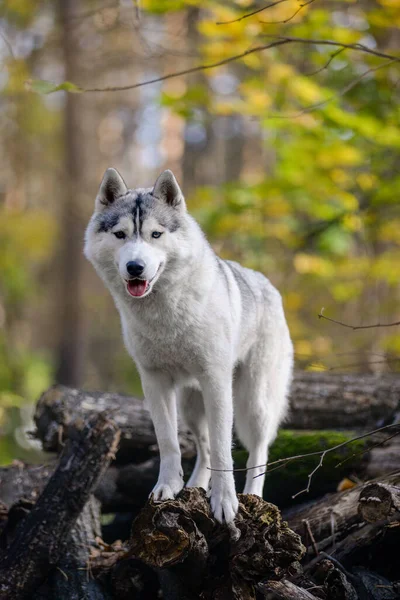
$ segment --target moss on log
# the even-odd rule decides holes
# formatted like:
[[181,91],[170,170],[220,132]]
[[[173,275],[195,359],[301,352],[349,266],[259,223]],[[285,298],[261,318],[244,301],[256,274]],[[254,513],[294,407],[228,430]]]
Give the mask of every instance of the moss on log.
[[[326,493],[336,491],[338,485],[341,480],[353,473],[361,475],[367,472],[369,458],[367,454],[355,456],[352,454],[357,454],[368,448],[368,443],[364,440],[358,440],[348,445],[326,454],[323,465],[313,477],[307,499],[314,498]],[[320,456],[309,456],[291,462],[285,466],[272,465],[267,473],[264,491],[264,498],[283,507],[293,504],[293,496],[306,487],[308,482],[308,476],[318,464]],[[303,431],[281,430],[270,450],[269,457],[269,463],[288,457],[322,451],[348,441],[357,435],[353,432],[317,431]],[[247,451],[236,448],[233,452],[235,469],[246,467]],[[236,476],[239,490],[244,480],[244,473],[237,472]],[[299,502],[305,500],[304,494],[297,497]],[[344,464],[339,467],[336,465],[345,460]]]

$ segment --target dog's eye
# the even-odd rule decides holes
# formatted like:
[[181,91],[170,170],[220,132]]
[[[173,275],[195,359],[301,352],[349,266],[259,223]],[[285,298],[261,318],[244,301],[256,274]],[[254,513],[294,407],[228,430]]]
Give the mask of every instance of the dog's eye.
[[118,231],[114,233],[115,237],[119,239],[123,239],[127,236],[126,235],[123,231]]
[[156,231],[152,232],[152,237],[158,239],[156,238],[160,238],[162,234],[162,232],[161,232]]

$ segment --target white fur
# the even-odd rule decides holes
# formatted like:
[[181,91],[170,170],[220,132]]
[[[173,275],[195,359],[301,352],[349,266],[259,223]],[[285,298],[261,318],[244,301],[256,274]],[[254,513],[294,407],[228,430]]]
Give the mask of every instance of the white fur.
[[[288,392],[291,378],[293,351],[279,293],[264,276],[234,264],[219,266],[215,255],[195,220],[187,214],[183,201],[170,210],[180,210],[181,226],[174,232],[165,231],[159,240],[151,240],[149,232],[156,224],[143,225],[143,239],[119,241],[110,232],[97,234],[95,226],[96,211],[86,231],[85,255],[93,264],[111,292],[120,313],[125,344],[140,373],[144,392],[153,420],[159,447],[161,464],[158,481],[153,491],[154,499],[163,500],[174,497],[184,486],[177,429],[177,399],[181,408],[183,420],[194,434],[198,452],[196,467],[187,485],[207,488],[211,477],[210,503],[215,517],[218,521],[232,522],[239,507],[234,484],[231,449],[234,408],[236,433],[249,452],[247,467],[253,467],[247,474],[245,492],[262,495],[264,477],[269,447],[286,412]],[[149,275],[156,273],[155,280],[146,297],[133,298],[126,292],[123,263],[137,254],[145,253],[150,263]],[[242,284],[232,272],[239,268]]]

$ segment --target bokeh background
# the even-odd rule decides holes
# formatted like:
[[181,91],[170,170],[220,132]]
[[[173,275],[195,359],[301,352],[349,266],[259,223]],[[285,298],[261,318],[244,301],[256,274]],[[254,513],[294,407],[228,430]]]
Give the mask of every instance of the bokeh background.
[[[109,0],[3,0],[0,14],[0,465],[17,458],[35,460],[36,452],[26,432],[31,428],[32,407],[39,394],[55,381],[76,386],[141,394],[137,374],[122,345],[118,315],[108,294],[82,253],[83,235],[104,170],[111,165],[119,169],[130,187],[151,186],[162,169],[172,168],[185,193],[189,209],[201,223],[218,254],[264,272],[282,292],[295,347],[297,369],[380,372],[400,371],[400,328],[395,326],[355,331],[317,317],[324,306],[326,316],[355,326],[400,321],[400,63],[392,58],[400,55],[400,4],[398,0],[282,0],[269,4],[247,0]],[[227,61],[219,67],[198,70],[145,85],[133,86],[201,65]],[[278,35],[302,39],[263,50],[256,49],[276,41]],[[363,49],[345,48],[339,44],[361,44]],[[331,40],[340,45],[324,45],[322,40]]]

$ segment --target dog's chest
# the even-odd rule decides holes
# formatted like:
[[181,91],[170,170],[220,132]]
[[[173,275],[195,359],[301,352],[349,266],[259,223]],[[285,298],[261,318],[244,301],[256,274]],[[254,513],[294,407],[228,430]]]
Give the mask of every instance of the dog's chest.
[[183,314],[166,310],[157,309],[152,311],[151,315],[142,314],[140,319],[126,315],[121,315],[124,340],[128,351],[137,364],[145,368],[169,370],[181,379],[185,374],[192,373],[197,370],[196,366],[201,364],[203,351],[201,341],[204,337],[202,329],[191,317],[189,313]]

